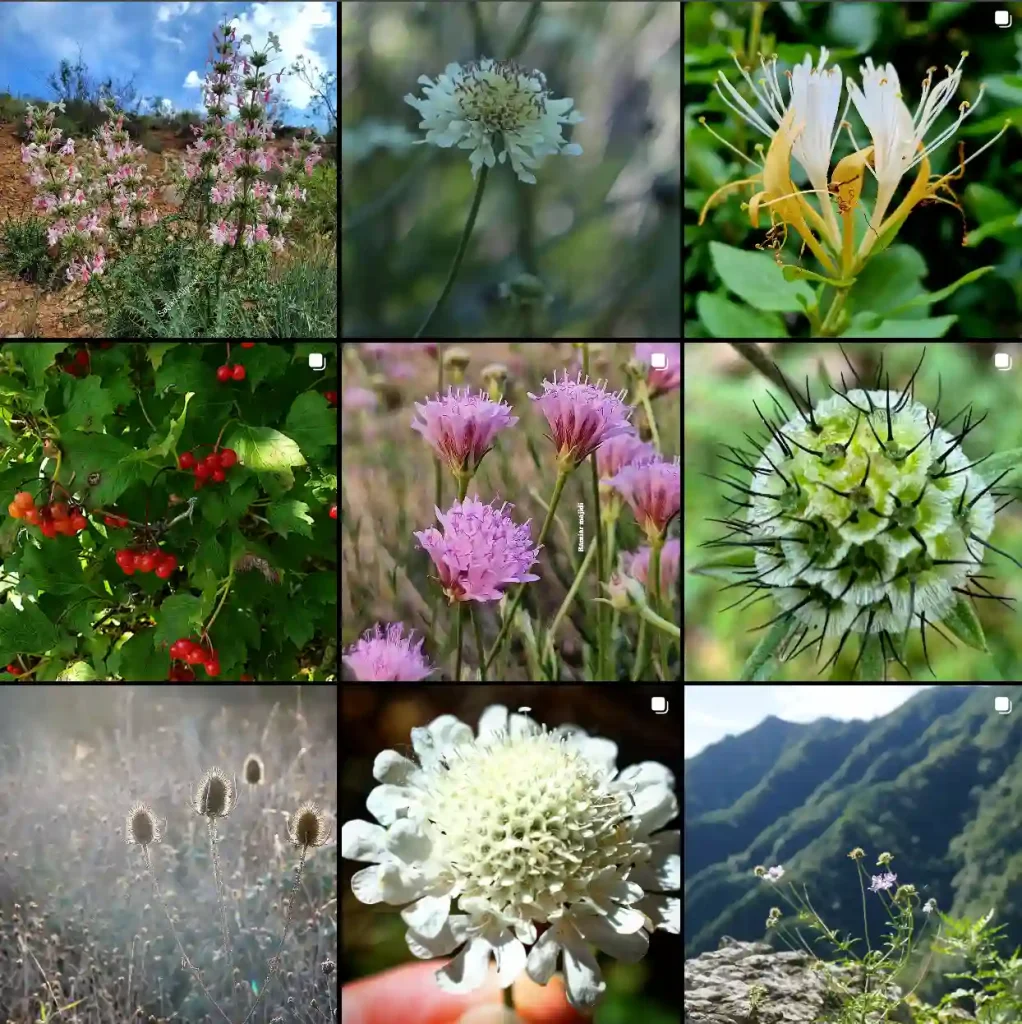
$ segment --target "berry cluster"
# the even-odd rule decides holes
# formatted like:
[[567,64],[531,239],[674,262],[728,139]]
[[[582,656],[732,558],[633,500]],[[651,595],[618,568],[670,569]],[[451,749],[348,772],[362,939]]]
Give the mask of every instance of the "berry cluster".
[[174,554],[157,549],[150,549],[139,551],[129,548],[118,550],[115,555],[115,560],[125,574],[130,575],[137,571],[143,573],[153,572],[161,579],[168,579],[178,566],[178,561]]
[[219,382],[224,383],[232,379],[236,381],[241,381],[245,379],[246,373],[245,367],[240,364],[229,365],[225,364],[219,367],[216,372],[217,378]]
[[109,514],[104,517],[104,524],[110,527],[119,529],[128,527],[128,519],[116,514]]
[[[187,638],[179,638],[170,648],[170,656],[172,660],[185,662],[189,666],[202,664],[209,676],[214,677],[219,676],[221,670],[218,655],[215,649],[210,643],[208,651],[200,644]],[[194,674],[188,667],[171,665],[170,677],[171,681],[181,681],[194,680]]]
[[337,402],[337,392],[334,390],[329,390],[324,392],[324,396],[328,402],[332,406],[336,406]]
[[84,530],[89,523],[79,508],[60,501],[47,504],[37,508],[32,495],[26,491],[17,493],[8,507],[8,514],[15,519],[22,519],[30,525],[37,526],[45,537],[52,539],[61,534],[72,536]]
[[61,368],[63,372],[70,374],[76,377],[87,375],[89,371],[90,357],[87,349],[83,348],[75,352],[69,361],[64,362]]
[[6,666],[6,671],[10,674],[16,676],[22,674],[24,670],[16,663],[12,662]]
[[237,455],[235,451],[225,447],[219,453],[215,451],[201,460],[197,460],[192,452],[185,452],[180,455],[178,465],[183,470],[193,470],[195,477],[195,490],[201,489],[207,483],[222,483],[225,479],[225,471],[237,464]]

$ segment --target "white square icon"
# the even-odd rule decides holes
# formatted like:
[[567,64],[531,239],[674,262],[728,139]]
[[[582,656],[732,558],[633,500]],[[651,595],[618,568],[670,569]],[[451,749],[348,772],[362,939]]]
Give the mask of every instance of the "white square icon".
[[667,366],[667,357],[665,352],[653,352],[650,357],[651,365],[653,369],[665,369]]
[[994,364],[996,369],[1003,371],[1012,369],[1013,361],[1011,355],[1006,352],[996,352],[994,355]]
[[666,698],[662,696],[653,696],[651,699],[651,710],[657,714],[666,714],[669,709],[669,704]]
[[1001,9],[994,12],[994,20],[995,26],[1002,28],[1010,28],[1012,24],[1012,16],[1008,10]]
[[1008,696],[995,696],[994,707],[996,712],[1003,715],[1009,714],[1012,710],[1012,702]]
[[324,354],[319,352],[309,353],[308,361],[310,369],[317,371],[325,369],[326,361]]

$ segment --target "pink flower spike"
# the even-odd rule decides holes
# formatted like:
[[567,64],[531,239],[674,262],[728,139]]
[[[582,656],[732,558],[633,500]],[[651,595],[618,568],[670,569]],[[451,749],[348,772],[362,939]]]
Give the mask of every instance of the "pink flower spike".
[[636,462],[656,458],[657,452],[653,445],[642,441],[633,429],[630,433],[618,435],[603,444],[597,451],[597,463],[599,478],[604,483],[619,472],[624,466]]
[[421,420],[412,420],[411,427],[422,435],[425,440],[432,445],[454,474],[474,474],[482,459],[490,448],[498,432],[517,423],[519,417],[513,416],[509,405],[492,401],[484,391],[475,396],[466,388],[456,391],[449,389],[444,397],[427,400],[425,404],[415,403],[415,408]]
[[455,501],[446,515],[436,508],[436,515],[444,530],[443,534],[434,528],[413,533],[436,565],[444,592],[450,601],[494,601],[503,597],[503,588],[511,584],[535,581],[540,578],[528,571],[537,560],[540,548],[532,545],[530,521],[517,527],[504,510],[515,507],[506,503],[499,509],[482,504],[476,496],[461,502]]
[[563,381],[543,381],[544,393],[539,397],[528,392],[528,397],[538,403],[553,433],[552,439],[557,448],[558,460],[563,462],[568,470],[573,469],[604,442],[621,435],[632,433],[634,429],[627,420],[632,410],[623,402],[624,392],[608,393],[601,382],[590,384],[588,378],[582,383],[580,373],[573,382],[565,373]]
[[357,642],[349,648],[342,658],[354,674],[357,681],[420,681],[435,671],[421,651],[423,640],[414,641],[414,631],[409,631],[407,638],[403,634],[403,623],[392,623],[387,625],[385,635],[378,622],[372,630],[367,630]]
[[622,495],[631,507],[637,521],[649,537],[665,534],[668,522],[680,512],[680,459],[676,457],[672,463],[659,459],[626,466],[607,482]]
[[[651,398],[679,387],[681,378],[681,342],[659,343],[638,343],[635,347],[635,360],[647,366],[646,379]],[[663,353],[666,357],[666,367],[662,369],[651,368],[653,353]]]
[[[680,538],[670,538],[663,546],[660,557],[660,592],[661,596],[671,594],[678,577],[681,549]],[[645,586],[648,581],[648,574],[651,551],[650,546],[643,546],[635,553],[622,552],[620,556],[620,569],[621,573],[635,578]]]

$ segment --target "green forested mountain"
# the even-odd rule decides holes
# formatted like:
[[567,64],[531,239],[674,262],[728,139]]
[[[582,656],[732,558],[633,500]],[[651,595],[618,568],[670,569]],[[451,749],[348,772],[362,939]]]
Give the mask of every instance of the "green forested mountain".
[[[797,726],[771,717],[742,736],[726,738],[685,762],[685,928],[686,958],[716,947],[723,934],[744,940],[763,939],[770,906],[790,910],[770,884],[752,876],[755,865],[782,865],[786,872],[780,888],[793,881],[800,893],[804,885],[817,911],[837,932],[863,936],[863,907],[857,872],[847,853],[859,845],[867,852],[866,871],[881,873],[875,862],[880,852],[892,852],[899,884],[914,883],[924,900],[934,898],[943,912],[975,918],[995,907],[995,923],[1006,924],[1006,953],[1022,942],[1022,687],[940,686],[922,691],[889,715],[871,721],[836,722],[828,718]],[[867,922],[874,941],[888,924],[879,899],[867,890]],[[994,695],[1009,695],[1015,709],[1007,716],[993,711]]]

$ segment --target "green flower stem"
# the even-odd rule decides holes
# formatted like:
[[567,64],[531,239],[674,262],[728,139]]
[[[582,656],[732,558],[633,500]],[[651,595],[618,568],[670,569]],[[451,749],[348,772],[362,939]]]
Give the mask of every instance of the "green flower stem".
[[646,616],[642,616],[639,627],[635,665],[633,670],[632,681],[635,682],[641,680],[648,651],[648,641],[647,620]]
[[838,289],[819,330],[817,337],[828,337],[837,336],[840,330],[839,325],[840,315],[848,294],[848,288]]
[[[676,640],[680,640],[681,631],[679,626],[668,620],[663,618],[651,609],[647,608],[638,608],[637,612],[643,620],[669,636]],[[666,679],[666,670],[663,677]]]
[[472,602],[470,608],[470,614],[475,636],[476,646],[480,672],[480,682],[487,682],[486,672],[484,666],[485,660],[485,649],[483,644],[477,608],[477,602]]
[[[443,509],[443,472],[439,456],[434,454],[433,458],[434,464],[434,479],[435,507]],[[437,395],[443,395],[444,377],[444,343],[438,342],[436,355],[437,361]],[[430,629],[434,630],[439,604],[440,594],[438,590],[434,595],[431,608]]]
[[645,411],[650,428],[653,443],[657,451],[661,451],[661,445],[655,417],[649,395],[647,387],[643,386],[640,393],[641,402]]
[[[504,622],[483,666],[484,671],[490,666],[502,642],[507,634],[523,596],[526,584],[520,584],[515,595],[507,611]],[[537,541],[537,546],[542,545],[545,540],[566,482],[571,470],[562,466],[558,471],[558,475],[553,492],[547,514]]]
[[[598,549],[594,544],[590,546],[563,601],[556,614],[552,623],[547,632],[543,655],[544,661],[552,647],[554,637],[559,626],[575,597],[594,554]],[[602,605],[597,605],[597,608],[602,610]]]
[[512,59],[518,56],[527,43],[533,28],[541,12],[541,0],[533,0],[525,17],[514,37],[509,48],[506,59]]
[[[597,596],[602,592],[601,585],[606,579],[607,562],[605,558],[599,485],[599,474],[595,450],[590,456],[591,481],[594,499],[597,566],[597,583],[596,590]],[[595,662],[597,680],[605,681],[605,658],[608,645],[605,635],[606,614],[603,606],[598,604],[596,608],[597,624],[597,648]],[[588,342],[582,344],[583,371],[584,376],[588,377],[590,370],[590,350]]]
[[[455,632],[456,652],[455,681],[459,683],[461,678],[463,625],[465,602],[459,599],[456,603],[457,609],[455,617]],[[464,501],[470,476],[460,474],[456,476],[457,482],[458,499],[459,503]]]
[[473,202],[456,255],[443,290],[425,321],[413,337],[418,338],[422,336],[432,321],[435,315],[450,293],[465,253],[474,225],[484,190],[489,168],[484,163],[481,168]]
[[512,987],[509,985],[503,989],[503,1003],[505,1007],[513,1009],[514,1007],[512,991]]
[[[653,538],[651,542],[651,553],[647,578],[647,588],[650,610],[659,617],[660,609],[660,574],[661,554],[664,543],[665,537],[661,535]],[[656,644],[662,679],[667,680],[667,646],[662,636],[658,633],[656,639]]]

